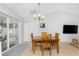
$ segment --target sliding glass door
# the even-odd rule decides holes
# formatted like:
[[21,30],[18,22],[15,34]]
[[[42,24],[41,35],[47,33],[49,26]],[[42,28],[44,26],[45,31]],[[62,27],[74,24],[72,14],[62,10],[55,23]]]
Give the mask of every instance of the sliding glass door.
[[19,39],[19,20],[16,19],[12,17],[5,15],[7,14],[1,13],[0,14],[0,54],[1,56],[4,52],[5,54],[5,50],[6,51],[12,47],[18,44],[20,40]]
[[[8,49],[8,44],[10,49],[12,47],[17,44],[18,44],[19,40],[19,34],[18,25],[18,21],[14,19],[9,18],[9,20],[8,18],[9,22],[7,22],[7,18],[1,17],[0,18],[0,37],[1,45],[2,49],[1,47],[2,52]],[[7,25],[8,23],[8,27]],[[8,28],[10,29],[7,29]],[[9,34],[8,35],[8,33],[9,33]],[[8,37],[10,38],[7,38]]]
[[9,24],[9,41],[10,45],[9,43],[10,47],[11,47],[17,44],[18,42],[18,38],[19,40],[18,35],[18,22],[14,19],[10,19]]

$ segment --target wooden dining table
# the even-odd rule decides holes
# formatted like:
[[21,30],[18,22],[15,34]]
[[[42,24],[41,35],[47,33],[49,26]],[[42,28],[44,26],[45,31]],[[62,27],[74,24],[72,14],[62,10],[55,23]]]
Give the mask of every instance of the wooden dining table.
[[[41,36],[34,36],[32,40],[32,50],[34,54],[35,52],[35,43],[38,42],[42,42]],[[51,36],[51,42],[53,43],[54,42],[56,44],[57,48],[57,53],[59,53],[59,39],[55,38],[55,36]]]

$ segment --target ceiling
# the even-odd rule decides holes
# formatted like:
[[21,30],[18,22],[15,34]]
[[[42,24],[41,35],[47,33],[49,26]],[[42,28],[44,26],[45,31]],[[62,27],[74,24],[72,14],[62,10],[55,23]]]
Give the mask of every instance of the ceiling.
[[[40,3],[40,13],[43,15],[50,16],[52,13],[57,12],[65,12],[68,13],[66,12],[70,13],[68,12],[79,14],[79,3]],[[14,11],[26,20],[28,19],[32,19],[32,13],[30,12],[38,10],[38,6],[37,3],[4,3],[3,5],[7,7],[7,8],[12,10],[13,11]]]

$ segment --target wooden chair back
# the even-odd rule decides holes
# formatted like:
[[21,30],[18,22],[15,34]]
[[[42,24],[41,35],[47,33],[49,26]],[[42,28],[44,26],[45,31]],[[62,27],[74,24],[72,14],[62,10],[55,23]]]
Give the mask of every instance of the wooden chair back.
[[33,33],[31,33],[31,38],[33,41]]
[[55,33],[55,38],[59,39],[59,33]]
[[43,32],[41,38],[42,36],[42,56],[44,53],[44,48],[49,48],[50,56],[51,54],[51,37],[50,39],[51,35],[45,32],[44,34]]
[[51,35],[47,33],[42,33],[42,37],[41,35],[42,41],[42,45],[47,44],[49,44],[51,41]]
[[58,41],[59,39],[59,44],[60,46],[60,42],[59,33],[55,33],[55,39],[56,37]]
[[42,32],[41,36],[43,40],[46,40],[50,39],[50,34],[46,32]]

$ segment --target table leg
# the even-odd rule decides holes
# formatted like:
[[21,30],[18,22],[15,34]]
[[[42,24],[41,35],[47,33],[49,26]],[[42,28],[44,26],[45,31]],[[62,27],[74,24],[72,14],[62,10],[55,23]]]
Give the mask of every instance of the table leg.
[[51,55],[51,47],[50,49],[50,57]]
[[32,49],[34,55],[35,52],[35,41],[32,41]]
[[59,41],[57,41],[57,53],[59,53]]

